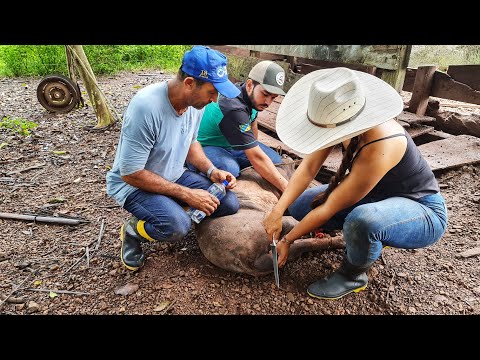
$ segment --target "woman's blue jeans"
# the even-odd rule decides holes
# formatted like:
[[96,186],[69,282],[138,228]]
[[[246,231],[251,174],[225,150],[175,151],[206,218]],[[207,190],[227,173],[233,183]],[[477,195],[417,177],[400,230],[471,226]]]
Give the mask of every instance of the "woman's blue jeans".
[[[190,229],[192,223],[184,208],[187,204],[181,203],[177,200],[166,196],[138,189],[128,196],[123,207],[138,219],[145,221],[145,229],[148,235],[159,241],[168,241],[172,242],[182,240],[186,235]],[[188,170],[187,169],[175,183],[194,189],[202,189],[206,190],[213,183],[204,176]],[[235,193],[227,190],[227,194],[221,201],[217,209],[211,216],[218,217],[234,214],[239,210],[239,202]]]
[[[409,249],[422,248],[433,244],[439,240],[446,231],[448,220],[447,212],[444,199],[441,193],[425,196],[415,201],[404,197],[393,197],[382,199],[377,199],[367,196],[354,205],[337,213],[326,223],[321,227],[327,231],[343,229],[343,235],[346,245],[346,258],[352,264],[358,266],[370,266],[379,257],[384,246]],[[300,221],[311,211],[311,203],[314,197],[325,190],[327,184],[306,190],[289,208],[289,213],[296,219]]]
[[[215,146],[204,146],[203,149],[206,155],[217,168],[230,172],[233,176],[238,177],[241,170],[252,165],[243,150],[231,150]],[[282,157],[274,150],[260,142],[257,143],[265,154],[271,159],[274,164],[282,163]]]

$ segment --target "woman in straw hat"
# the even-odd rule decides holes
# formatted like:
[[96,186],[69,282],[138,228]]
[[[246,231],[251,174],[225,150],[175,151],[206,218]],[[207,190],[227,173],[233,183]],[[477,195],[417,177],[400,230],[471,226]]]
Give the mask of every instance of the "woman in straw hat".
[[[287,259],[290,245],[297,239],[316,228],[321,227],[326,230],[342,229],[346,245],[344,261],[333,274],[310,285],[306,291],[310,296],[323,299],[337,299],[351,292],[357,292],[366,288],[368,280],[367,272],[381,253],[383,246],[412,249],[432,245],[441,238],[447,228],[447,213],[445,203],[433,173],[410,136],[394,118],[403,111],[403,102],[399,94],[389,85],[373,75],[344,68],[332,68],[312,72],[303,77],[290,89],[279,108],[276,125],[278,136],[288,146],[307,155],[294,174],[275,208],[264,218],[264,226],[270,240],[277,239],[282,231],[282,216],[288,207],[289,213],[300,222],[278,242],[279,266],[283,266]],[[306,190],[334,146],[340,142],[343,146],[343,158],[340,167],[328,184]]]

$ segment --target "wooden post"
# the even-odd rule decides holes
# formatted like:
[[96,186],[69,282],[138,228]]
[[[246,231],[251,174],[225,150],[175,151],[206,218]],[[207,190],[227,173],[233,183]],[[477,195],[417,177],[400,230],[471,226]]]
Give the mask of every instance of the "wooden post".
[[296,72],[297,72],[297,57],[295,56],[286,56],[287,62],[288,63],[289,63],[291,71]]
[[436,70],[437,70],[437,66],[420,66],[417,70],[408,111],[414,113],[419,116],[425,115],[432,87],[434,75]]
[[405,78],[407,66],[409,61],[412,45],[401,45],[397,47],[397,52],[396,57],[398,60],[396,64],[395,69],[391,70],[383,70],[382,72],[381,79],[388,83],[393,87],[400,93],[403,87],[403,83]]

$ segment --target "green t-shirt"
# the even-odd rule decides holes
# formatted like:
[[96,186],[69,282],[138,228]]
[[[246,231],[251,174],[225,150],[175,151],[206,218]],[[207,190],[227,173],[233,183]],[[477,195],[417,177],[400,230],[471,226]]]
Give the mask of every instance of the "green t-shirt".
[[258,145],[251,127],[251,123],[256,119],[258,112],[252,106],[245,89],[245,85],[241,84],[236,86],[242,91],[238,97],[231,99],[219,95],[218,102],[208,104],[205,109],[200,125],[198,136],[198,140],[202,146],[215,146],[228,149],[243,150],[251,148]]

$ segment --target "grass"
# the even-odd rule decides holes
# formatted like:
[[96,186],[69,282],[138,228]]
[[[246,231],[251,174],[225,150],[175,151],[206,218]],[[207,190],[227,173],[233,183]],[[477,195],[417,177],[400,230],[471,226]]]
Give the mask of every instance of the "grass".
[[[84,45],[84,51],[95,74],[113,74],[123,70],[160,69],[174,74],[179,68],[184,52],[192,47],[188,45]],[[31,45],[27,46],[11,45],[0,45],[0,77],[41,76],[52,74],[68,75],[65,49],[64,45]]]

